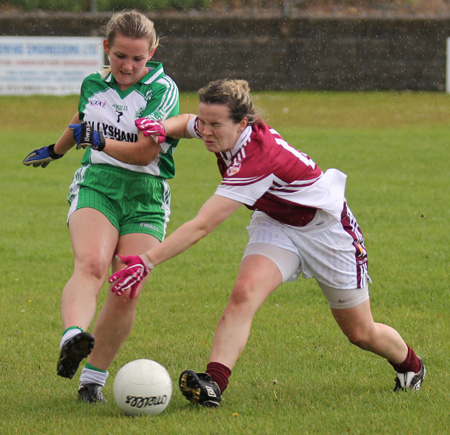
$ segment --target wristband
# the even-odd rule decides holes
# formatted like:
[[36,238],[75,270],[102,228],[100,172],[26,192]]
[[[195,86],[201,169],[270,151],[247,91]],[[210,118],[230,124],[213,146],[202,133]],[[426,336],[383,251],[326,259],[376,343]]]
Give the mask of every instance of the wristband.
[[62,158],[65,155],[63,154],[57,154],[54,150],[55,143],[47,147],[49,154],[50,157],[54,160]]
[[147,255],[145,253],[141,255],[142,260],[143,260],[146,270],[150,271],[149,272],[153,270],[155,267]]

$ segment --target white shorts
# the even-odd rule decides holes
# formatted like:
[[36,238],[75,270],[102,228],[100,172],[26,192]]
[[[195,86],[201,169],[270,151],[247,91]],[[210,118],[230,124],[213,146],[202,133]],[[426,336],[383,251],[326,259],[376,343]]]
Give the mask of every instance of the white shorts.
[[262,255],[272,260],[278,266],[284,281],[296,281],[301,274],[304,278],[315,278],[320,286],[330,305],[334,308],[349,308],[360,304],[369,298],[368,285],[369,280],[367,255],[362,234],[350,210],[345,206],[342,221],[319,231],[316,223],[327,218],[322,212],[318,212],[316,216],[311,223],[304,227],[295,227],[279,223],[262,212],[258,211],[254,212],[248,229],[250,238],[243,257],[254,254]]

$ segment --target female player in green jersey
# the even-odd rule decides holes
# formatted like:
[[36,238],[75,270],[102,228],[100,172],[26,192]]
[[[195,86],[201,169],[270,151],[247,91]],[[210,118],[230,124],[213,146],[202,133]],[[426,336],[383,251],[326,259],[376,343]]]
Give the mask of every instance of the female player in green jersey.
[[170,211],[170,190],[166,180],[174,177],[174,164],[172,153],[179,141],[168,138],[160,143],[139,133],[135,125],[136,118],[145,117],[154,120],[164,120],[179,113],[179,97],[177,85],[164,73],[162,64],[151,61],[159,42],[152,22],[144,15],[135,11],[124,11],[114,15],[108,23],[104,48],[111,65],[103,71],[92,74],[85,78],[82,85],[77,113],[56,143],[33,151],[23,160],[25,165],[46,167],[50,162],[61,157],[74,146],[86,148],[81,167],[75,173],[68,195],[69,204],[68,223],[74,255],[74,271],[63,291],[61,303],[63,331],[57,368],[57,374],[70,379],[74,376],[81,361],[89,357],[80,375],[79,397],[86,402],[106,401],[101,391],[108,376],[108,369],[132,329],[140,287],[131,298],[118,298],[110,294],[99,314],[91,334],[86,332],[94,318],[97,308],[97,298],[107,276],[110,265],[115,272],[119,267],[114,259],[116,254],[127,255],[148,250],[158,244],[164,237]]

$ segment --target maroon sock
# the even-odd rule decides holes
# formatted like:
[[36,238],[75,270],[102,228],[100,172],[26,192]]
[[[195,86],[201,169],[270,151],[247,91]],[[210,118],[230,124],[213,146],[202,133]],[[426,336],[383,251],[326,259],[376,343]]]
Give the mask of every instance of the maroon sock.
[[396,372],[401,373],[412,372],[416,373],[420,371],[421,365],[420,361],[411,347],[407,346],[408,348],[408,353],[406,359],[400,364],[395,364],[391,362],[390,363],[394,368]]
[[218,385],[222,394],[227,387],[230,375],[231,375],[231,370],[224,365],[218,362],[210,362],[207,366],[206,371]]

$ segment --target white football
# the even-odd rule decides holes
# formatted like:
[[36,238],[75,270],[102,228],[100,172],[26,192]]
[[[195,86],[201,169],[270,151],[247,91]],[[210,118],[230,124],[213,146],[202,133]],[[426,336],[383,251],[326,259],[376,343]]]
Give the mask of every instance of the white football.
[[160,364],[152,360],[144,359],[139,359],[130,362],[123,366],[118,372],[115,378],[113,388],[114,397],[115,401],[119,407],[125,414],[133,416],[138,415],[157,415],[164,411],[170,402],[172,395],[172,382],[168,371]]

